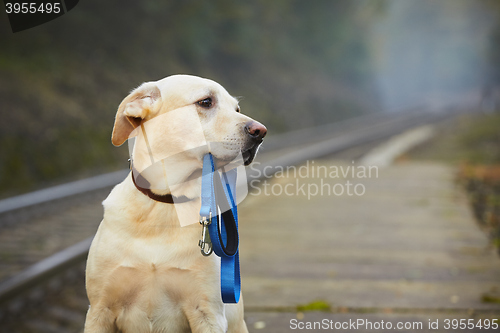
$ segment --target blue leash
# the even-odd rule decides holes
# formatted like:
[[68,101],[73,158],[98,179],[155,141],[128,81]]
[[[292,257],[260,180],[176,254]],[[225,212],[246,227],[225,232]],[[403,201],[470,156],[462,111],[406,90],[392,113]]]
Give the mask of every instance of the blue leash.
[[216,169],[212,155],[209,153],[204,156],[203,162],[201,194],[200,223],[203,227],[202,234],[202,238],[199,242],[203,256],[208,256],[213,252],[221,258],[221,296],[224,303],[238,303],[241,289],[238,243],[238,219],[235,193],[237,170],[235,169],[226,172],[222,172],[222,177]]

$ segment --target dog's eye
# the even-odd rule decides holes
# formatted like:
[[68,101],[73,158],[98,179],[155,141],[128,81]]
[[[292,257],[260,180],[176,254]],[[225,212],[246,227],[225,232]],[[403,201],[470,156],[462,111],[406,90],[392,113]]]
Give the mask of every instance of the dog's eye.
[[236,112],[240,113],[240,107],[238,106],[236,110]]
[[204,108],[210,108],[213,104],[212,98],[208,97],[208,98],[203,99],[197,102],[198,105]]

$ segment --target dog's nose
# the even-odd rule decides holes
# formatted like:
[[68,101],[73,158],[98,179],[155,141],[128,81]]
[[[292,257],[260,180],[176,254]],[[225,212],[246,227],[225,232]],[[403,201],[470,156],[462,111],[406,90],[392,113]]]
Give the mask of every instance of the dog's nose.
[[265,136],[267,133],[267,128],[263,125],[260,123],[256,121],[252,121],[245,124],[245,132],[254,139],[257,140],[262,140]]

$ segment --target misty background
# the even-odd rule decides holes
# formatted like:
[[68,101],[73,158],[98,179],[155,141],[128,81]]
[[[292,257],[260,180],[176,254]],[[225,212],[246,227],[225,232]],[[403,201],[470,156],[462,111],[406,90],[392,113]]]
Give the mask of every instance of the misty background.
[[270,135],[377,112],[396,112],[425,103],[447,103],[464,94],[488,95],[500,86],[500,2],[493,0],[338,0],[299,1],[287,0],[260,1],[200,0],[178,1],[84,0],[69,13],[49,23],[15,34],[11,32],[6,14],[0,14],[0,196],[5,197],[53,184],[127,167],[127,147],[114,148],[110,140],[115,113],[120,102],[132,89],[142,83],[181,73],[202,76],[218,81],[234,96],[242,96],[241,111],[267,125]]

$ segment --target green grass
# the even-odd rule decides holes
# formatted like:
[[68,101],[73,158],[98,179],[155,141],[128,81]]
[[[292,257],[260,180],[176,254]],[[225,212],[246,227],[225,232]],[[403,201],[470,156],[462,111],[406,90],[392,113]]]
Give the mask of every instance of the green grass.
[[500,296],[497,296],[489,294],[483,294],[481,297],[481,301],[484,303],[491,303],[500,304]]
[[407,154],[409,158],[416,160],[430,160],[444,162],[450,164],[457,164],[465,162],[476,165],[479,164],[496,164],[500,163],[500,113],[486,115],[465,115],[455,119],[446,121],[438,125],[438,135],[429,141],[413,149]]
[[312,302],[304,305],[298,305],[297,307],[297,311],[302,312],[318,311],[327,312],[331,312],[331,308],[330,304],[323,300],[316,300]]

